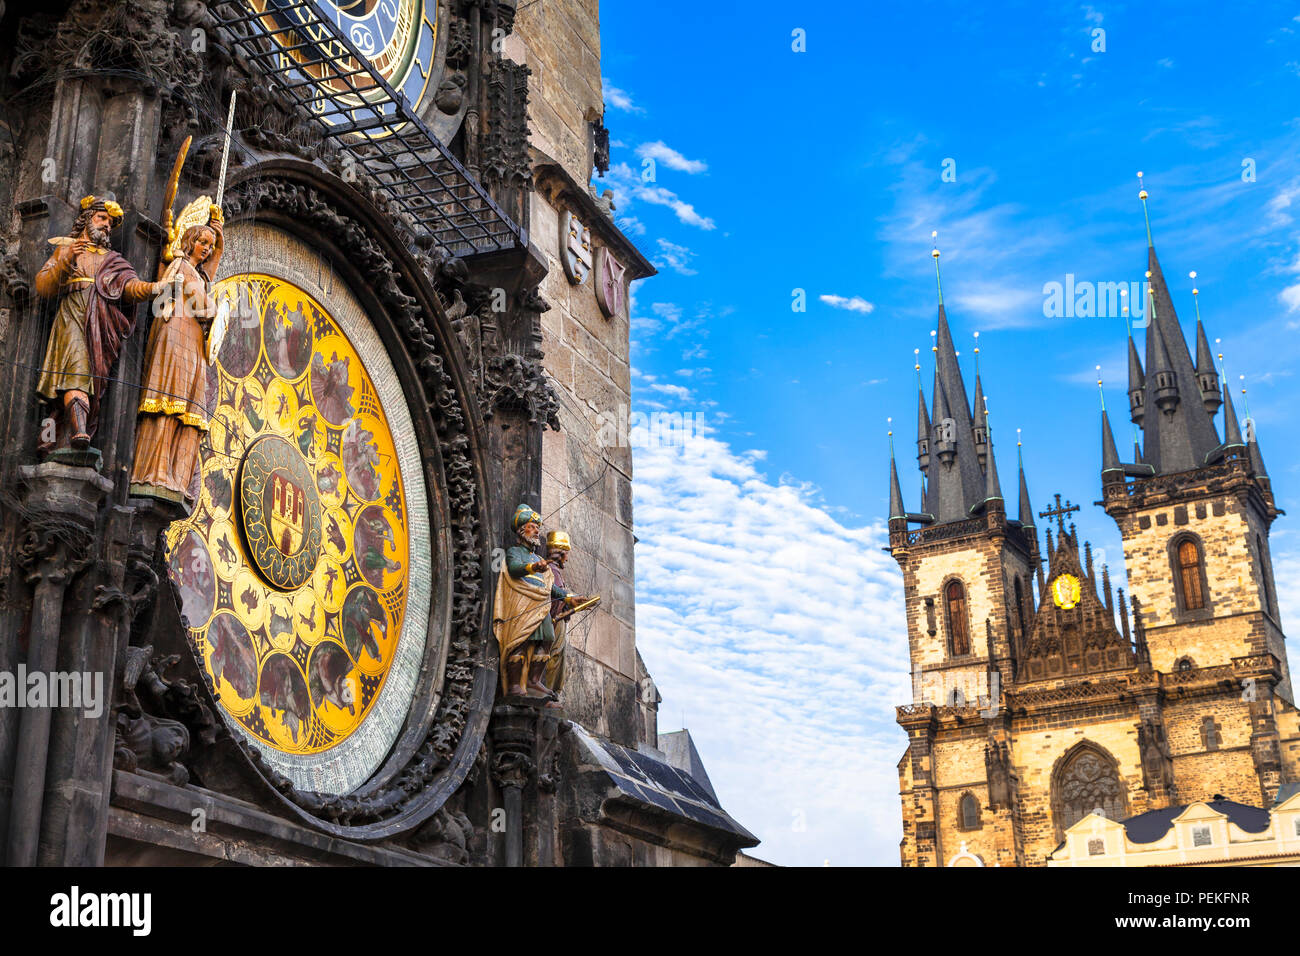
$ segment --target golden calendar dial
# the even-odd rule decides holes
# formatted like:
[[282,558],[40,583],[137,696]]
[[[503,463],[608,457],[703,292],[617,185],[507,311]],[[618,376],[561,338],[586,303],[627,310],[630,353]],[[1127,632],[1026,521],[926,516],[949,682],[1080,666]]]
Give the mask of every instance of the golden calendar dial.
[[[347,323],[318,297],[287,278],[253,271],[221,280],[215,291],[235,296],[229,330],[209,375],[208,394],[213,424],[203,441],[195,511],[166,530],[168,564],[196,655],[210,679],[224,717],[300,787],[343,793],[361,782],[391,747],[413,687],[427,619],[429,581],[422,576],[416,588],[418,617],[409,621],[413,532],[426,552],[428,529],[423,500],[417,506],[420,527],[414,530],[408,488],[423,489],[413,443],[409,415],[377,336],[350,295],[330,298],[336,309],[346,301]],[[398,696],[385,707],[378,706],[388,692]],[[389,388],[387,401],[377,380]]]

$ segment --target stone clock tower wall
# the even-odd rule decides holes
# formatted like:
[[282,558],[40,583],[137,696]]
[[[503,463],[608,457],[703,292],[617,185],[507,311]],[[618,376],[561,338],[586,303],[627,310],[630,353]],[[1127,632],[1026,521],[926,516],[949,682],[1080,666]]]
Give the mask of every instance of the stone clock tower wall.
[[[632,450],[626,441],[602,441],[600,420],[625,420],[630,409],[629,319],[626,290],[629,282],[654,274],[654,269],[614,224],[609,203],[597,197],[602,185],[594,173],[603,114],[598,6],[593,0],[565,0],[559,3],[533,4],[520,9],[514,34],[504,43],[504,55],[529,68],[529,141],[537,185],[530,202],[531,239],[548,265],[539,292],[551,308],[542,314],[540,324],[544,369],[559,399],[560,430],[546,430],[542,445],[541,511],[549,528],[567,529],[575,547],[565,576],[568,586],[602,596],[602,606],[569,630],[572,656],[568,664],[566,713],[593,731],[628,746],[655,745],[657,692],[636,650],[634,598],[634,542],[632,504]],[[597,301],[595,272],[576,285],[566,272],[561,222],[566,212],[590,231],[592,252],[602,247],[627,268],[620,307],[607,317]]]
[[[0,3],[0,278],[0,434],[0,669],[100,675],[103,709],[0,707],[0,858],[11,864],[723,865],[756,841],[689,775],[654,750],[656,692],[635,650],[630,448],[597,440],[597,416],[629,401],[627,283],[654,273],[589,189],[590,170],[605,163],[596,4],[534,3],[397,0],[410,17],[388,18],[389,4],[356,6],[379,41],[419,55],[375,58],[348,51],[311,4],[67,0]],[[147,282],[158,274],[173,166],[182,152],[173,211],[216,194],[225,145],[230,144],[222,209],[229,242],[214,289],[252,283],[208,372],[209,405],[221,414],[201,439],[201,471],[186,501],[133,494],[128,484],[151,307],[141,305],[104,390],[92,451],[37,452],[48,414],[33,392],[55,314],[33,280],[91,196],[120,203],[126,213],[110,243]],[[569,589],[602,596],[600,609],[573,623],[561,708],[502,687],[493,609],[513,510],[523,501],[573,539]],[[406,98],[371,111],[346,84],[357,57]],[[253,486],[273,471],[303,494],[306,510],[289,518]],[[305,35],[291,59],[260,54]],[[617,264],[598,301],[596,265]],[[267,508],[294,533],[268,535]],[[567,213],[580,243],[559,234]],[[584,276],[567,257],[588,254]]]

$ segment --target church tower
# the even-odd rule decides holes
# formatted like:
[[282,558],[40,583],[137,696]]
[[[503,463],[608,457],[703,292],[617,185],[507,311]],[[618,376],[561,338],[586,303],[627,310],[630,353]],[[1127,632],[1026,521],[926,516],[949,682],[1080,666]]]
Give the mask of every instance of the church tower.
[[[1195,363],[1188,347],[1153,243],[1147,218],[1148,297],[1144,368],[1130,332],[1128,389],[1132,419],[1144,437],[1132,463],[1120,463],[1107,420],[1103,422],[1103,505],[1121,532],[1134,610],[1141,620],[1155,670],[1180,674],[1190,682],[1196,674],[1220,673],[1232,682],[1249,708],[1248,731],[1254,768],[1266,793],[1283,771],[1278,741],[1278,705],[1293,716],[1293,693],[1274,581],[1268,529],[1279,514],[1251,420],[1246,418],[1244,435],[1227,381],[1219,373],[1199,311],[1198,289],[1192,288],[1196,310]],[[1139,192],[1146,213],[1146,189]],[[1215,420],[1222,413],[1221,432]]]
[[[891,445],[889,549],[903,570],[913,701],[896,709],[909,744],[898,766],[903,822],[903,865],[1045,865],[1070,829],[1097,813],[1115,822],[1217,796],[1265,809],[1273,805],[1283,784],[1300,778],[1300,722],[1293,701],[1269,558],[1267,529],[1279,512],[1251,425],[1244,432],[1198,316],[1195,364],[1184,338],[1154,248],[1148,243],[1150,293],[1145,363],[1129,335],[1130,408],[1145,437],[1128,464],[1121,460],[1104,404],[1101,413],[1103,508],[1117,521],[1123,540],[1130,595],[1112,588],[1108,568],[1095,569],[1090,544],[1081,541],[1069,517],[1080,508],[1060,500],[1036,515],[1045,520],[1043,565],[1023,464],[1019,470],[1018,519],[1009,517],[999,482],[984,387],[976,365],[975,406],[970,408],[940,295],[932,401],[919,396],[917,458],[923,477],[922,505],[916,513],[906,510]],[[1223,411],[1223,439],[1214,421]]]
[[[935,373],[929,410],[921,385],[919,357],[917,459],[923,478],[923,501],[919,512],[907,512],[891,450],[890,550],[903,571],[914,705],[899,709],[899,721],[909,733],[910,747],[899,770],[912,801],[905,800],[904,814],[914,863],[932,866],[948,848],[940,846],[937,823],[970,812],[971,799],[984,806],[992,800],[985,785],[974,794],[952,789],[933,750],[943,734],[934,716],[936,706],[945,714],[962,713],[983,727],[979,711],[997,711],[1000,689],[1013,678],[1013,650],[1022,643],[1033,602],[1033,574],[1039,560],[1023,467],[1019,474],[1019,518],[1009,518],[1000,483],[983,384],[976,368],[974,404],[970,406],[940,289],[937,328],[934,333]],[[966,735],[961,761],[985,769],[984,737]]]

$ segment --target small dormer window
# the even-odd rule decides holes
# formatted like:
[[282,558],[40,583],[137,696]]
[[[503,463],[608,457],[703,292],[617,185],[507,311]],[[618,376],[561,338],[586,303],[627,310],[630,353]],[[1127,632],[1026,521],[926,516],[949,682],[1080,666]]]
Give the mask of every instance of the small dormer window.
[[1207,825],[1195,826],[1192,829],[1193,847],[1212,846],[1212,841],[1211,828]]

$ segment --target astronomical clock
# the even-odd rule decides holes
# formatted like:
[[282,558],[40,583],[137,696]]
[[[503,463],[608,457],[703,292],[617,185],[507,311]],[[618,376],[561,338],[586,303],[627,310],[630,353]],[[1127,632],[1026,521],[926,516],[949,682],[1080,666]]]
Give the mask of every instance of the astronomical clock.
[[[330,98],[313,101],[312,106],[327,122],[340,125],[372,120],[374,113],[363,104],[388,100],[370,78],[345,80],[323,73],[315,64],[322,53],[346,69],[355,68],[354,52],[367,60],[390,89],[404,98],[416,113],[426,117],[434,132],[447,143],[464,116],[466,79],[456,55],[448,65],[445,15],[438,0],[327,0],[318,5],[331,18],[336,35],[344,37],[351,48],[326,34],[299,5],[277,3],[273,0],[250,0],[251,6],[261,14],[262,26],[279,47],[278,64],[293,80],[324,80]],[[392,134],[391,126],[370,127],[365,135],[376,139]],[[391,101],[383,109],[391,115]]]
[[168,570],[178,592],[196,659],[201,660],[227,724],[260,751],[268,764],[305,790],[344,794],[366,780],[389,750],[401,727],[424,652],[431,603],[430,534],[426,491],[410,413],[380,338],[353,293],[334,277],[321,284],[314,251],[276,229],[233,224],[228,242],[262,250],[258,264],[220,280],[214,289],[233,303],[227,333],[208,375],[209,428],[202,445],[197,505],[189,519],[171,525],[166,534]]

